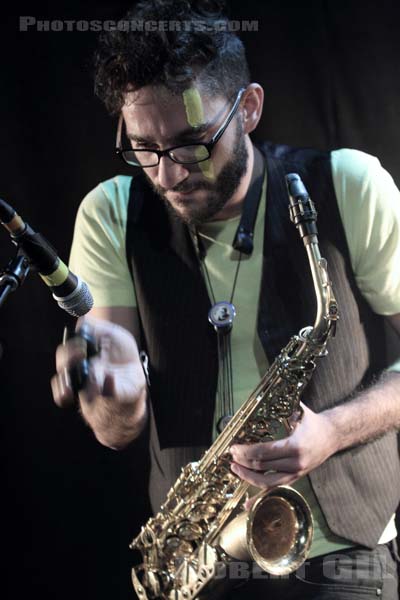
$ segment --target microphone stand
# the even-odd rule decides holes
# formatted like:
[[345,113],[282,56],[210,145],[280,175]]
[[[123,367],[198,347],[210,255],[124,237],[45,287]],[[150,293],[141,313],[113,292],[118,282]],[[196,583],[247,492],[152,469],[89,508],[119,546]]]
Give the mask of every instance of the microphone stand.
[[10,261],[6,267],[0,274],[0,308],[1,308],[10,294],[23,284],[31,268],[29,261],[25,255],[18,249],[16,256],[12,259]]

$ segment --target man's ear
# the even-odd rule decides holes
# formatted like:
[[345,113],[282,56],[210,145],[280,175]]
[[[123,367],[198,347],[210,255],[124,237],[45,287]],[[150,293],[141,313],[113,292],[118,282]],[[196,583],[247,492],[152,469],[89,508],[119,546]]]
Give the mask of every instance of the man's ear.
[[256,128],[261,117],[264,97],[264,92],[262,87],[256,83],[251,83],[246,89],[243,95],[242,102],[243,128],[245,134],[249,134]]

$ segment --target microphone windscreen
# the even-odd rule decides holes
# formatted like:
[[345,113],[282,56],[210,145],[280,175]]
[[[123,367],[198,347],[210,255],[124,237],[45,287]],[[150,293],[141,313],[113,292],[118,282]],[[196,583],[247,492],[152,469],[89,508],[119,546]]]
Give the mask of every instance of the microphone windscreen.
[[87,284],[78,277],[78,284],[73,292],[67,296],[63,297],[60,297],[53,294],[54,299],[56,300],[59,306],[69,314],[75,317],[79,317],[84,315],[90,311],[93,306],[93,298],[91,293]]

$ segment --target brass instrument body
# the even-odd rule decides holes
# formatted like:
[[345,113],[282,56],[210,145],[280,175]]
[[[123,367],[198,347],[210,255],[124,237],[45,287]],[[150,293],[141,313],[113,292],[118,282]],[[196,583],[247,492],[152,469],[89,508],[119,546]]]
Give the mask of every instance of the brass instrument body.
[[[327,341],[334,334],[338,311],[328,276],[326,261],[320,257],[316,233],[302,236],[308,255],[317,299],[317,314],[314,326],[302,329],[281,351],[248,399],[237,412],[199,462],[186,465],[168,495],[158,514],[149,520],[130,546],[142,552],[143,564],[132,569],[133,584],[140,600],[159,598],[166,600],[193,600],[202,593],[208,594],[222,577],[224,569],[234,560],[254,560],[263,570],[276,575],[292,572],[302,564],[306,558],[311,544],[313,527],[310,510],[304,498],[293,489],[285,486],[262,492],[247,513],[240,508],[250,486],[231,471],[229,449],[234,444],[247,444],[271,441],[282,426],[291,431],[290,417],[301,412],[300,397],[312,375],[318,358],[325,355]],[[291,199],[291,219],[298,204]]]

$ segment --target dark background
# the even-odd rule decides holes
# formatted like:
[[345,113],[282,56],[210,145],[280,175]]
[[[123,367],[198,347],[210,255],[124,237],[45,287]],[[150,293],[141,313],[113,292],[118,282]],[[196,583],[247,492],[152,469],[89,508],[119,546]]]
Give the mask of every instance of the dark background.
[[[0,312],[0,338],[3,349],[0,385],[1,475],[0,541],[3,552],[0,598],[20,600],[34,593],[43,600],[73,598],[127,600],[134,597],[130,582],[131,556],[127,545],[148,513],[145,491],[145,453],[140,445],[118,454],[99,445],[74,410],[62,411],[53,405],[48,381],[54,370],[54,351],[60,340],[65,317],[39,279],[33,274],[21,289],[11,297]],[[312,0],[297,2],[230,2],[232,19],[258,19],[260,31],[243,34],[254,79],[264,85],[266,92],[264,117],[255,137],[286,143],[328,149],[343,146],[357,148],[376,155],[400,184],[400,39],[398,2]],[[16,0],[1,17],[0,50],[1,169],[0,196],[12,204],[31,225],[41,230],[67,260],[76,210],[82,197],[99,182],[123,171],[113,152],[115,123],[93,95],[89,63],[97,35],[91,32],[19,32],[19,15],[31,15],[39,19],[118,19],[130,3],[97,1],[24,4]],[[0,267],[14,254],[5,231],[0,232]]]

